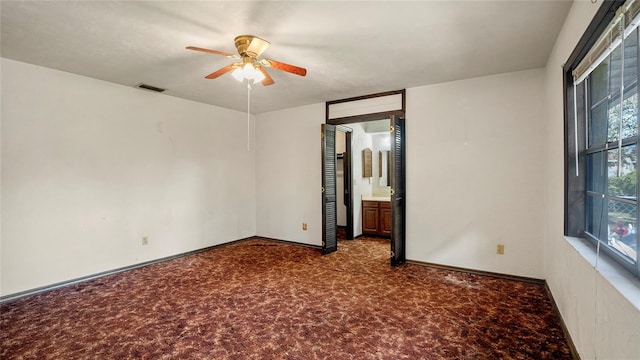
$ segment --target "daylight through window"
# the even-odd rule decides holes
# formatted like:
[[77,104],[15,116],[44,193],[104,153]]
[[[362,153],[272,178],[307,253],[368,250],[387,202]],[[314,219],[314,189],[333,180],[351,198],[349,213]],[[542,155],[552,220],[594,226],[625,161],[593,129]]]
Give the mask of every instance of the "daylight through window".
[[590,239],[605,253],[611,256],[636,275],[640,273],[638,265],[638,176],[638,66],[639,39],[637,23],[640,19],[640,1],[627,1],[617,12],[614,18],[585,56],[572,71],[572,98],[567,98],[567,105],[572,107],[573,118],[569,120],[567,142],[573,142],[573,159],[568,158],[567,162],[575,161],[575,173],[568,172],[568,191],[575,193],[574,201],[567,203],[568,211],[581,216],[572,225],[581,235]]

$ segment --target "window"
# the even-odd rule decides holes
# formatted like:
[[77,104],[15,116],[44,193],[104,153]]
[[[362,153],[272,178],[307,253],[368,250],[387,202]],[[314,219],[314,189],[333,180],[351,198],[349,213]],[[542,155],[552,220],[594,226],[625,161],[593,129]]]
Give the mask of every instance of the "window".
[[613,258],[637,276],[640,272],[638,261],[638,182],[638,106],[639,42],[640,0],[624,2],[604,2],[594,21],[565,66],[566,101],[565,122],[566,135],[565,190],[565,235],[584,237],[592,241],[600,250]]

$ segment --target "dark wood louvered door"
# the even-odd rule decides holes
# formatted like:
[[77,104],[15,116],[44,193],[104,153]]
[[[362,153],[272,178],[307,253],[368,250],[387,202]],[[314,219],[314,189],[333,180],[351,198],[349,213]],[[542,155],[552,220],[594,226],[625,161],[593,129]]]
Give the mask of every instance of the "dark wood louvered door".
[[337,223],[337,206],[336,167],[335,140],[336,128],[334,125],[322,124],[321,136],[322,138],[322,207],[323,214],[322,235],[322,249],[325,254],[333,252],[337,250],[337,235],[336,231]]
[[396,116],[391,116],[391,162],[390,166],[391,176],[391,250],[391,265],[395,266],[405,262],[405,170],[406,166],[405,157],[405,123],[404,118]]

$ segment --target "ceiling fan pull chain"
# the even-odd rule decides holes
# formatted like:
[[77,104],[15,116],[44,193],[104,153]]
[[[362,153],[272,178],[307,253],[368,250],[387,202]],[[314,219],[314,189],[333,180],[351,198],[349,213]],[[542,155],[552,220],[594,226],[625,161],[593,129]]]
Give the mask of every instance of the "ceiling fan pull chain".
[[247,150],[249,153],[250,149],[250,104],[251,86],[251,82],[247,80]]

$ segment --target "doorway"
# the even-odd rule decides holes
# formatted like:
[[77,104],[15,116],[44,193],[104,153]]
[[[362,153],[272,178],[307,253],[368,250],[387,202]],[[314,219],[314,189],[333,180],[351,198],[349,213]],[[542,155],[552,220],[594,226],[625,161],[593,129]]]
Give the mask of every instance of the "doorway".
[[[350,127],[358,123],[371,123],[386,119],[390,125],[388,127],[390,144],[386,165],[389,175],[385,176],[389,189],[389,201],[387,205],[390,209],[391,231],[390,262],[393,267],[405,262],[405,152],[405,125],[404,118],[405,90],[397,91],[335,101],[327,103],[327,123],[322,125],[322,179],[323,253],[329,253],[338,250],[337,233],[338,205],[345,204],[347,214],[347,238],[352,240],[362,224],[361,211],[362,194],[353,185],[361,178],[367,178],[363,175],[354,175],[353,167],[357,167],[365,158],[358,160],[357,151],[352,151],[353,132]],[[361,107],[362,101],[397,95],[401,96],[401,109],[331,118],[329,114],[330,105],[355,102]],[[342,154],[344,181],[339,194],[337,185],[338,159],[336,155],[336,140],[341,130],[349,138]],[[382,173],[381,161],[376,169]],[[384,156],[380,151],[380,162]],[[368,175],[370,183],[372,176]],[[389,214],[388,209],[385,214]]]
[[337,209],[337,227],[343,229],[343,232],[338,231],[338,236],[352,241],[355,237],[354,218],[353,180],[353,158],[352,149],[353,129],[350,127],[339,125],[336,128],[336,159],[337,163],[336,167]]

